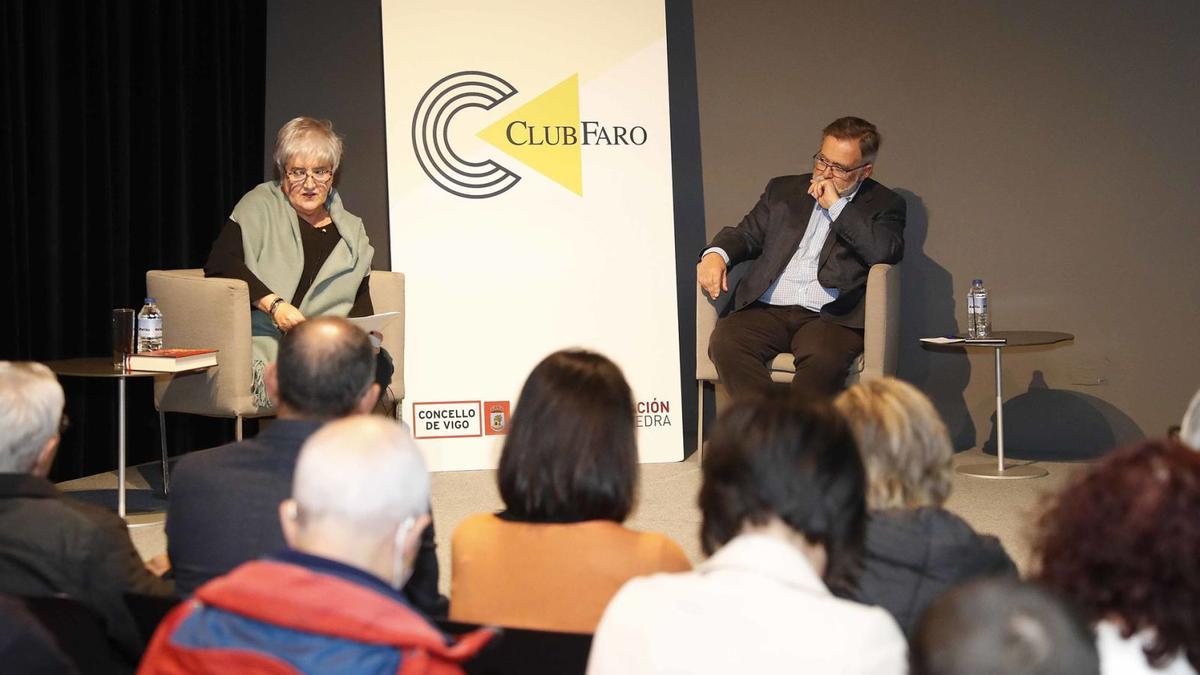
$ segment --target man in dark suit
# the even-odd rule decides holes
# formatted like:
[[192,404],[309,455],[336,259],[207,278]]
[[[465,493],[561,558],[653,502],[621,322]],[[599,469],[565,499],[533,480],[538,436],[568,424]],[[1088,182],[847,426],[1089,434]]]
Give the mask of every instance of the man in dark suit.
[[[255,438],[188,455],[181,460],[173,476],[166,525],[169,556],[180,594],[189,595],[206,582],[250,560],[279,552],[286,546],[278,517],[279,503],[290,497],[294,470],[301,446],[325,421],[371,412],[381,391],[373,376],[377,358],[366,334],[343,318],[323,317],[304,321],[281,338],[277,363],[269,364],[263,376],[268,393],[277,406],[278,418]],[[413,574],[404,590],[411,603],[431,616],[445,615],[448,601],[438,593],[438,568],[432,524],[425,531]]]
[[859,118],[843,117],[824,128],[820,149],[813,157],[813,174],[772,178],[755,207],[735,226],[722,229],[703,253],[697,268],[698,283],[713,300],[728,289],[727,268],[747,260],[751,266],[734,292],[732,313],[718,320],[710,341],[710,354],[721,378],[733,396],[770,386],[768,364],[778,353],[793,353],[796,362],[795,387],[824,397],[840,390],[848,368],[863,350],[864,302],[867,275],[872,264],[899,262],[902,257],[906,204],[899,195],[870,178],[880,139],[875,126]]

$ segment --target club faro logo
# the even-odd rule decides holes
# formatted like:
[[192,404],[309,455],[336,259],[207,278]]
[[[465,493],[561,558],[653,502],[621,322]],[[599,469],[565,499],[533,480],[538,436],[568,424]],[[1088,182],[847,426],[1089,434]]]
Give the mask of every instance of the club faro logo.
[[[578,195],[583,196],[582,165],[582,148],[590,146],[642,146],[650,136],[645,127],[637,124],[606,124],[592,120],[582,120],[580,115],[578,74],[574,74],[527,102],[511,113],[476,133],[477,137]],[[447,76],[434,83],[419,100],[412,122],[413,150],[423,171],[434,183],[451,194],[472,199],[495,197],[514,187],[522,178],[518,173],[490,158],[465,158],[453,149],[450,138],[453,120],[458,113],[473,108],[492,110],[518,95],[518,90],[504,79],[484,71],[461,71]]]

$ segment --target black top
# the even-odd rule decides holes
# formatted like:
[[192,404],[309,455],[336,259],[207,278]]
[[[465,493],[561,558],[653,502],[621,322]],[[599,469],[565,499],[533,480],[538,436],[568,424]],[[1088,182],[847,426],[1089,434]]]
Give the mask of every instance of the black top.
[[[274,292],[245,265],[245,255],[240,225],[232,220],[228,220],[217,237],[204,268],[205,276],[238,279],[247,283],[252,308],[259,299]],[[307,293],[320,269],[340,239],[338,231],[332,223],[320,228],[312,227],[303,222],[300,228],[302,248],[304,253],[304,265],[298,285],[292,297],[284,299],[294,306],[298,306]],[[361,281],[349,317],[369,316],[374,313],[369,292],[369,274]]]

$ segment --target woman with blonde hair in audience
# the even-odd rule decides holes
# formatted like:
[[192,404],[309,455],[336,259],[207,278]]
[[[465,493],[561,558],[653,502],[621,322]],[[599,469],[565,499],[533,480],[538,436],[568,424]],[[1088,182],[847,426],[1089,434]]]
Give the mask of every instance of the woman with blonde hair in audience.
[[1193,675],[1200,670],[1200,454],[1173,440],[1148,440],[1111,453],[1058,494],[1041,519],[1035,548],[1041,583],[1074,602],[1095,627],[1102,672],[1107,675],[1134,673],[1158,673],[1164,675]]
[[691,569],[681,549],[663,534],[632,531],[621,525],[633,508],[638,474],[633,395],[620,369],[603,355],[578,350],[554,352],[535,367],[521,391],[501,454],[496,478],[506,508],[498,514],[477,514],[464,521],[453,534],[450,619],[457,621],[566,632],[593,633],[607,602],[628,579],[643,574]]
[[856,384],[837,397],[835,404],[853,428],[868,476],[867,504],[870,512],[867,521],[862,570],[852,597],[862,602],[886,608],[909,635],[913,632],[925,608],[947,588],[972,578],[1003,574],[1016,576],[1016,568],[996,537],[977,534],[965,521],[942,507],[951,493],[952,446],[945,426],[929,399],[911,385],[892,377]]
[[736,398],[711,431],[705,457],[699,502],[703,518],[700,540],[709,558],[693,572],[634,579],[624,586],[609,605],[594,638],[588,669],[589,675],[630,675],[660,673],[830,673],[883,675],[906,672],[906,642],[895,622],[884,610],[839,598],[830,589],[843,587],[854,577],[865,511],[863,467],[847,424],[827,403],[804,402],[785,389],[775,389],[760,397]]

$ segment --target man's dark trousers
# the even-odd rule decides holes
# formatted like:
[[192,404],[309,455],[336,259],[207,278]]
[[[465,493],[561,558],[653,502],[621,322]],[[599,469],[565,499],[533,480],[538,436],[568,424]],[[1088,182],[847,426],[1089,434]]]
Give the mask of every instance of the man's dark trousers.
[[757,302],[743,310],[722,318],[717,323],[710,341],[710,356],[717,368],[720,380],[734,396],[766,389],[772,382],[767,365],[779,354],[793,353],[796,373],[793,379],[793,387],[815,396],[832,396],[840,390],[850,366],[863,350],[863,332],[821,318],[819,313],[797,306],[778,306]]

